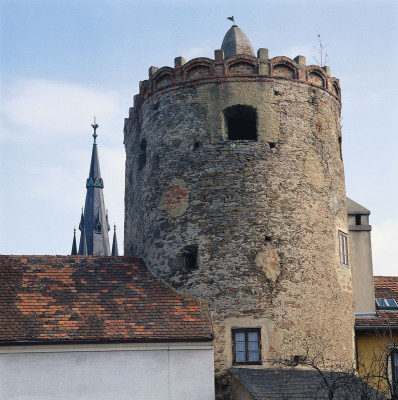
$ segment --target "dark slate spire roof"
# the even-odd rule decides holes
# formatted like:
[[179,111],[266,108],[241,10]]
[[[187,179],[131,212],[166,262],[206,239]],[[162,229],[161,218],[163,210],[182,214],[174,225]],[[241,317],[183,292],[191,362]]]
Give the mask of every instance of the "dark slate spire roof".
[[118,256],[118,248],[116,232],[116,225],[114,225],[114,232],[112,248],[112,256]]
[[72,246],[71,255],[77,255],[77,251],[76,236],[76,229],[74,229],[73,239]]
[[83,206],[81,212],[81,217],[79,225],[79,230],[82,231],[83,231],[84,227],[84,221]]
[[107,217],[105,209],[103,190],[104,185],[101,177],[99,161],[98,150],[96,141],[97,135],[96,131],[99,127],[94,118],[94,124],[90,125],[94,128],[94,140],[89,175],[86,184],[87,189],[84,210],[81,217],[81,221],[79,227],[81,234],[79,249],[79,255],[109,256],[110,252]]
[[79,245],[79,250],[78,254],[81,255],[88,255],[87,246],[87,244],[85,230],[84,225],[81,232],[81,233]]
[[239,54],[245,54],[249,55],[254,56],[254,52],[251,44],[249,40],[245,34],[237,25],[233,25],[227,32],[223,40],[221,48],[224,50],[224,55],[226,59],[234,55]]

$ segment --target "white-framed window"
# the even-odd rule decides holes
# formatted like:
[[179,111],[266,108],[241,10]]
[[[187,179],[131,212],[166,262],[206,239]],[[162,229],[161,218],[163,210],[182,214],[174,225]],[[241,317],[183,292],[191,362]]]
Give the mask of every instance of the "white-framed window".
[[233,364],[261,364],[261,332],[260,328],[237,328],[232,330],[233,352]]
[[345,233],[341,231],[338,232],[339,240],[339,248],[340,260],[341,264],[348,266],[348,235]]

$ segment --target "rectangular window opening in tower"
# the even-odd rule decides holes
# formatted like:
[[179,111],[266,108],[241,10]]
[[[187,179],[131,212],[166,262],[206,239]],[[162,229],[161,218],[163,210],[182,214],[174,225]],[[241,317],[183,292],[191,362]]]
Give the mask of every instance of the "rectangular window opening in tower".
[[348,235],[345,233],[341,231],[340,230],[338,234],[339,238],[339,245],[340,261],[342,265],[348,266]]
[[250,364],[261,364],[261,328],[237,328],[232,330],[233,354],[233,365]]

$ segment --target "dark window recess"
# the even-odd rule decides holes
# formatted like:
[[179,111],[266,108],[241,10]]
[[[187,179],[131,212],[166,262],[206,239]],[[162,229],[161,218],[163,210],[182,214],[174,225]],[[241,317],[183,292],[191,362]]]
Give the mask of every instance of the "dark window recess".
[[237,329],[232,329],[233,353],[233,364],[261,364],[261,332],[260,328],[241,328]]
[[140,145],[139,154],[139,163],[138,161],[139,170],[141,170],[145,167],[146,163],[146,140],[144,139],[143,138]]
[[189,245],[191,246],[186,246],[182,251],[182,266],[185,271],[187,271],[194,270],[198,268],[198,246],[196,245]]
[[154,160],[153,163],[153,169],[158,169],[160,164],[160,156],[157,154],[156,154],[153,159]]
[[193,146],[193,150],[195,151],[198,150],[201,145],[200,142],[194,142]]
[[257,112],[253,107],[240,105],[228,107],[224,112],[229,140],[257,140]]
[[272,240],[273,239],[269,236],[265,236],[265,241],[267,242],[271,242]]
[[131,184],[133,181],[133,174],[131,169],[130,172],[128,174],[128,180]]
[[340,137],[342,136],[338,137],[339,148],[340,156],[341,160],[343,160],[342,153],[342,137]]
[[270,149],[272,149],[276,147],[276,143],[274,142],[269,142]]
[[361,225],[361,216],[360,214],[356,214],[355,217],[355,224],[357,225]]
[[95,226],[95,233],[97,234],[101,234],[102,232],[102,225],[98,219],[97,222]]

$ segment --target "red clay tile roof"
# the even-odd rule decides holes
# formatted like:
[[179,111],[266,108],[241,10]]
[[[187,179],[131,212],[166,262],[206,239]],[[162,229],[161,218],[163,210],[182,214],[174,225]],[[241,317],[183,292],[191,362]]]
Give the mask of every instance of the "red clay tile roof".
[[53,256],[0,256],[0,344],[12,344],[18,342],[91,342],[116,341],[209,341],[213,339],[210,317],[207,305],[190,296],[179,293],[152,275],[145,266],[142,260],[136,257]]
[[[381,327],[385,328],[398,329],[398,310],[390,311],[382,311],[380,310],[376,312],[377,316],[372,318],[357,318],[355,323],[356,327],[370,327],[368,328],[377,327]],[[375,294],[375,298],[384,298],[395,299],[398,303],[398,276],[374,276]]]
[[375,294],[375,298],[394,298],[398,303],[398,276],[374,276]]

